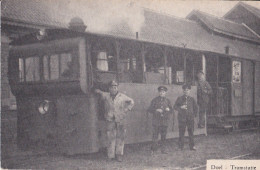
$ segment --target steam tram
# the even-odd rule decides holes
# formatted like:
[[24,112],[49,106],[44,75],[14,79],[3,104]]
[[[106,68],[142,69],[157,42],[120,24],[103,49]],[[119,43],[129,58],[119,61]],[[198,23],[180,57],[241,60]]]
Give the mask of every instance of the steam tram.
[[[215,121],[220,117],[229,118],[241,112],[245,112],[255,116],[253,111],[254,89],[250,89],[254,82],[255,62],[247,61],[209,52],[198,51],[150,42],[141,41],[137,39],[130,39],[114,36],[89,33],[84,33],[63,29],[50,29],[42,36],[31,34],[12,42],[9,60],[9,80],[12,91],[16,97],[18,114],[17,127],[17,135],[18,146],[25,149],[29,149],[33,147],[61,153],[73,154],[97,152],[101,148],[106,146],[106,130],[104,118],[104,108],[99,96],[93,92],[95,87],[108,91],[106,84],[113,79],[117,79],[120,84],[118,89],[135,100],[135,105],[133,109],[127,116],[127,144],[147,141],[151,140],[152,132],[151,117],[146,117],[146,111],[152,98],[157,95],[157,87],[163,84],[169,88],[168,96],[173,104],[178,96],[182,95],[181,85],[186,82],[192,83],[191,95],[196,99],[196,73],[200,70],[204,70],[214,90],[209,118]],[[245,71],[253,73],[248,76],[247,74],[241,76],[249,81],[242,82],[239,78],[233,80],[239,82],[233,83],[232,66],[238,63],[238,69],[244,66]],[[177,116],[175,112],[169,120],[168,138],[177,137],[178,127]],[[195,125],[195,135],[206,134],[206,129],[199,129]],[[247,95],[241,99],[238,97]],[[258,72],[260,71],[258,62]]]

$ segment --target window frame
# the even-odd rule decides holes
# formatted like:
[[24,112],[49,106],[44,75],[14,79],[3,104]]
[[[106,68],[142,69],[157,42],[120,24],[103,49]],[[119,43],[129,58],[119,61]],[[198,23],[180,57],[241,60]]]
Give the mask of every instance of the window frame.
[[[79,61],[78,51],[77,47],[75,50],[74,48],[72,49],[56,51],[55,53],[50,52],[44,53],[40,53],[37,55],[33,55],[33,54],[25,56],[18,56],[18,69],[19,67],[19,59],[22,59],[23,63],[23,68],[24,80],[22,81],[20,81],[21,77],[20,76],[20,68],[19,71],[18,78],[17,82],[23,84],[45,83],[58,82],[79,81],[79,74],[78,76],[66,79],[61,77],[61,55],[64,54],[68,53],[72,55],[72,59],[73,58],[73,54],[76,54],[77,59],[76,60],[78,63]],[[39,75],[40,79],[36,81],[27,81],[26,78],[26,61],[25,63],[26,58],[30,58],[31,57],[38,57],[39,59]],[[50,79],[51,77],[50,59],[52,55],[57,55],[58,57],[58,62],[59,78],[57,79],[52,80]],[[44,71],[43,60],[44,56],[47,56],[48,68],[48,74],[49,80],[45,79],[44,75]],[[74,63],[73,67],[76,67]],[[79,73],[79,70],[78,71]]]
[[[19,67],[18,82],[21,83],[28,83],[41,82],[42,77],[41,76],[41,69],[40,71],[41,63],[41,59],[39,56],[39,71],[38,69],[39,75],[39,80],[27,81],[26,66],[26,59],[29,58],[35,58],[38,56],[32,55],[28,56],[25,57],[23,55],[22,57],[18,57],[18,69]],[[20,65],[19,59],[22,59],[23,65],[23,70],[22,68],[23,74],[23,81],[21,81],[20,72],[20,67],[19,63]]]
[[[94,67],[96,72],[98,72],[103,73],[101,72],[109,73],[113,73],[117,74],[118,70],[117,61],[116,56],[109,55],[109,51],[105,50],[94,50],[96,51],[92,51],[96,54],[92,57],[96,58],[96,66]],[[106,61],[108,65],[108,69],[107,71],[103,70],[101,70],[98,68],[97,67],[97,62],[99,61]],[[109,56],[111,56],[116,59],[113,59],[112,61],[116,66],[116,70],[114,71],[109,70]],[[106,53],[106,55],[107,59],[98,59],[98,57],[99,53],[103,53],[102,52]]]

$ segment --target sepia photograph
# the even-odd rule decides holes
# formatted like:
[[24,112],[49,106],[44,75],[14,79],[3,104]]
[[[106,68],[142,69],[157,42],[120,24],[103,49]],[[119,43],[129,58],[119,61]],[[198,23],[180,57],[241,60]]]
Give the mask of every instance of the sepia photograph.
[[12,0],[1,0],[1,165],[1,169],[23,169],[114,170],[232,170],[260,170],[260,1],[213,1],[209,0],[193,1],[161,0]]

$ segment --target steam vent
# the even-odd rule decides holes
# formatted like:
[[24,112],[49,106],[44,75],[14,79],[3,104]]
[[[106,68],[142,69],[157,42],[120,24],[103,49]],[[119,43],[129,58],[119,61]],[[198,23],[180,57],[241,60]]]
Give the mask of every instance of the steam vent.
[[87,27],[84,23],[82,19],[79,17],[75,17],[73,18],[72,18],[69,24],[69,29],[76,31],[83,32],[85,31]]

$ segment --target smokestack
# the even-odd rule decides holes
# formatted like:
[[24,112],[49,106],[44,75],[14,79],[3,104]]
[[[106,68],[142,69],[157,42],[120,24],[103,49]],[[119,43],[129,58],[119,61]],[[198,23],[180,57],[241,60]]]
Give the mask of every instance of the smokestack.
[[136,39],[138,39],[138,32],[136,32]]
[[229,46],[225,46],[225,54],[229,54]]
[[72,18],[69,24],[69,29],[80,32],[85,32],[85,30],[87,27],[84,23],[82,19],[78,17],[73,17],[75,18]]

